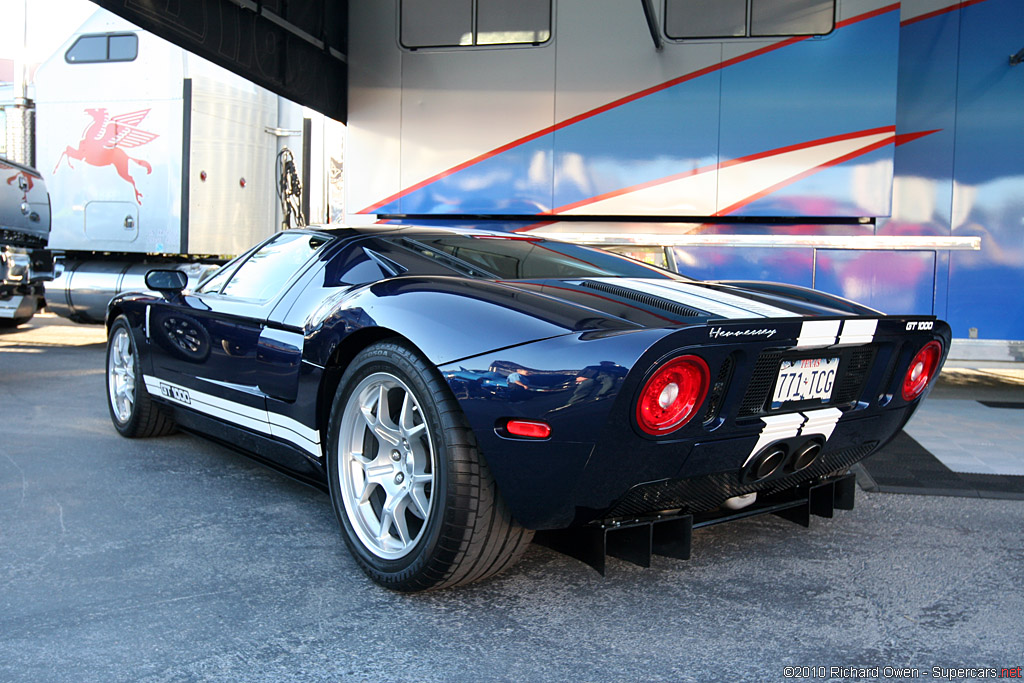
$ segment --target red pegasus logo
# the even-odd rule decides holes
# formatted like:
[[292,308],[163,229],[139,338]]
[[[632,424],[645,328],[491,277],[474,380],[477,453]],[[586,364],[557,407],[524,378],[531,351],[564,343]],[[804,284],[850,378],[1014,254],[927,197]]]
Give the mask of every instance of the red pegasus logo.
[[16,184],[23,194],[22,201],[27,201],[28,192],[32,190],[34,184],[32,175],[16,169],[8,164],[0,163],[0,170],[18,170],[15,174],[6,179],[7,184],[12,186]]
[[135,193],[137,203],[141,205],[142,195],[137,188],[129,171],[128,161],[133,162],[143,167],[149,175],[152,171],[152,166],[146,161],[128,156],[124,149],[136,147],[146,144],[160,136],[140,129],[136,126],[148,115],[151,109],[146,109],[111,117],[105,108],[84,110],[94,121],[86,127],[77,148],[67,147],[55,166],[54,175],[59,168],[61,161],[67,158],[69,168],[74,168],[71,163],[71,159],[80,160],[97,167],[113,165],[119,176],[131,184]]

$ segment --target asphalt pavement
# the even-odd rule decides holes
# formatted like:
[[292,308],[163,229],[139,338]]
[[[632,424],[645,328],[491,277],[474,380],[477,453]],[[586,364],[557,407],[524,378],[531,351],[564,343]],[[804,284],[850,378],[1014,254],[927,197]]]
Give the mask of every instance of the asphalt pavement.
[[915,667],[920,677],[961,680],[960,667],[1011,669],[1024,663],[1024,501],[957,498],[858,492],[857,508],[804,529],[774,516],[696,530],[690,562],[657,557],[649,570],[610,558],[607,579],[575,560],[534,544],[517,567],[492,580],[457,589],[410,596],[388,592],[369,581],[346,552],[327,496],[205,440],[185,434],[150,440],[124,440],[111,428],[105,400],[103,330],[40,315],[29,325],[0,336],[0,681],[764,681],[787,680],[787,673],[834,680],[886,679],[886,667]]

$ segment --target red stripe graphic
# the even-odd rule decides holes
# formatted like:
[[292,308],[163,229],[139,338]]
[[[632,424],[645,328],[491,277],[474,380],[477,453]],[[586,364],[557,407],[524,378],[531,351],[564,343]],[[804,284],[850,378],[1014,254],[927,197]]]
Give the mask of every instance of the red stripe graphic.
[[[942,129],[935,129],[919,132],[898,134],[856,150],[779,182],[768,188],[719,211],[715,215],[726,215],[761,198],[783,187],[796,182],[826,168],[835,166],[890,144],[902,145],[935,133]],[[724,162],[719,168],[728,167],[789,152],[810,148],[839,141],[874,135],[894,132],[894,127],[890,126],[833,136],[783,147],[742,157]],[[569,204],[554,210],[550,215],[554,215],[590,203],[594,203],[686,177],[710,170],[715,170],[713,165],[639,184]],[[527,232],[551,225],[559,221],[548,220],[535,223],[516,229],[515,232]]]
[[771,186],[725,208],[718,211],[713,215],[727,215],[764,197],[784,187],[799,181],[827,168],[835,166],[855,158],[894,143],[894,137],[888,137],[882,140],[853,151],[795,175]]
[[[724,61],[675,78],[613,101],[502,145],[416,183],[359,211],[363,214],[374,213],[382,207],[435,182],[488,159],[561,129],[664,90],[733,65],[808,39],[813,36],[795,36]],[[898,2],[836,23],[836,29],[843,28],[899,9],[900,5]]]
[[[673,181],[722,168],[726,168],[753,161],[826,144],[875,135],[895,132],[894,125],[847,133],[780,147],[725,161],[720,164],[713,164],[616,190],[562,206],[542,215],[554,215],[611,198],[628,194]],[[886,145],[893,140],[887,139]]]
[[[833,167],[891,144],[901,145],[934,133],[939,130],[929,130],[920,132],[896,135],[868,145],[795,175],[719,211],[714,215],[727,215],[774,192],[779,189],[797,182],[827,168]],[[876,129],[872,132],[880,132],[886,129]]]
[[973,5],[979,4],[987,0],[961,0],[961,2],[955,3],[949,6],[911,18],[901,22],[901,27],[907,26],[919,22]]

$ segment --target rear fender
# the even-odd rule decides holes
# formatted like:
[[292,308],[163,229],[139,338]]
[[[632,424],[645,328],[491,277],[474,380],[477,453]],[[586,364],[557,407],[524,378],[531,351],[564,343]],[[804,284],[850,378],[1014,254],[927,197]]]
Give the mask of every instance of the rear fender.
[[316,309],[305,313],[306,327],[317,340],[310,360],[326,366],[344,338],[356,331],[368,328],[385,329],[410,340],[433,365],[441,365],[488,352],[588,329],[636,329],[631,323],[541,295],[517,290],[497,283],[445,277],[400,277],[340,292],[323,300]]

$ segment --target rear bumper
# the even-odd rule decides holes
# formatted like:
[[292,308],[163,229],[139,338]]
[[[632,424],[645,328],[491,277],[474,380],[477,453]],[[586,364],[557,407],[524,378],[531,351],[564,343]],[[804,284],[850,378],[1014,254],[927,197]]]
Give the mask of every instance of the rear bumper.
[[54,258],[50,250],[2,245],[0,249],[0,286],[9,288],[14,287],[24,287],[52,280],[54,276]]
[[[607,448],[599,457],[593,458],[585,476],[587,483],[577,488],[576,525],[602,520],[609,520],[671,512],[698,514],[718,511],[726,500],[752,493],[761,498],[803,486],[829,476],[844,473],[854,464],[871,455],[895,436],[913,413],[913,405],[860,417],[849,414],[839,419],[820,452],[810,463],[797,470],[791,465],[800,446],[821,439],[822,435],[811,432],[770,442],[766,446],[758,433],[740,437],[699,441],[692,444],[663,444],[662,458],[680,463],[671,475],[645,481],[627,480],[619,477],[616,485],[609,485],[614,479],[602,473],[596,463],[614,458]],[[760,479],[753,479],[749,472],[757,456],[772,446],[781,443],[790,445],[785,459],[774,472]],[[628,461],[629,455],[623,452],[619,458]]]
[[39,304],[39,299],[35,296],[15,295],[6,299],[0,298],[0,319],[26,319],[32,317],[38,308]]
[[835,510],[850,510],[854,508],[856,485],[853,474],[820,478],[779,492],[762,495],[753,505],[738,511],[719,510],[695,514],[680,512],[632,517],[596,522],[580,528],[543,532],[536,535],[537,542],[581,560],[604,575],[608,554],[646,568],[650,567],[652,556],[657,555],[686,560],[690,559],[693,529],[748,517],[766,514],[774,514],[807,527],[812,516],[832,518]]

